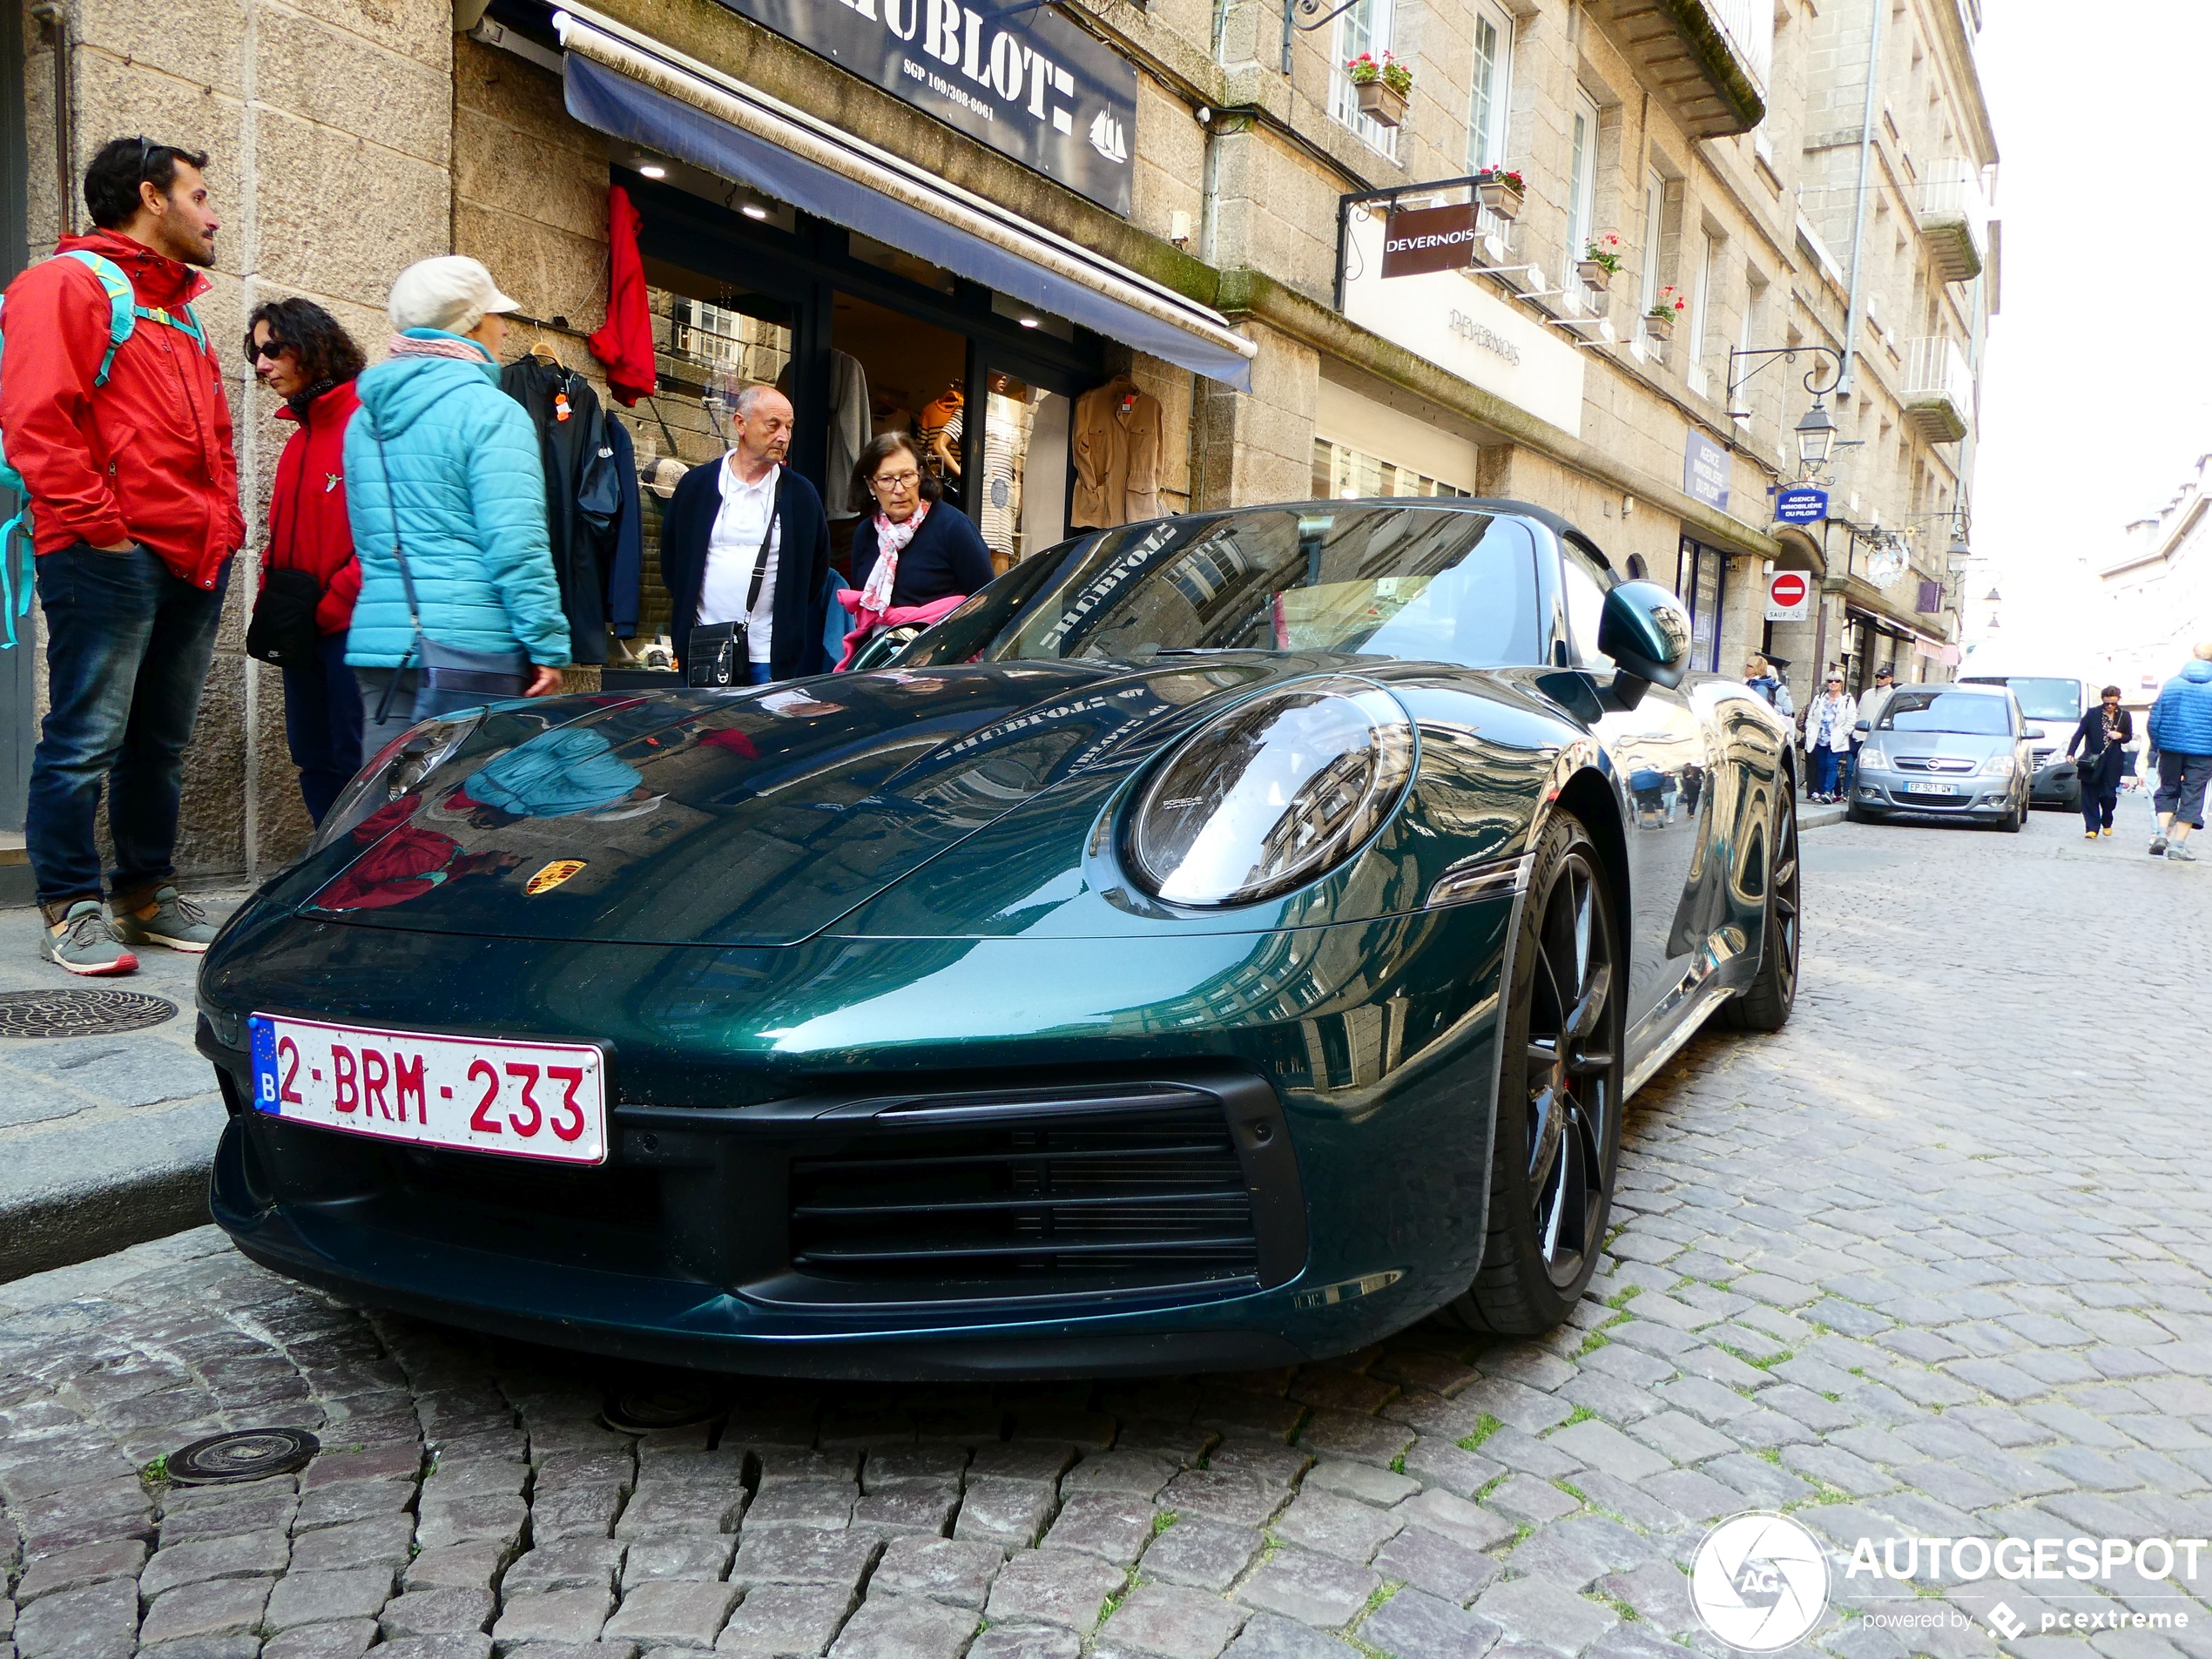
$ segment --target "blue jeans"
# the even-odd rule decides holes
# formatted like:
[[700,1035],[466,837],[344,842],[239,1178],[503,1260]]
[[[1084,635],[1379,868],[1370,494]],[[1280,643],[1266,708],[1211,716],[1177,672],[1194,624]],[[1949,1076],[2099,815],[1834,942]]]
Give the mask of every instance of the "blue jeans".
[[287,667],[283,671],[287,735],[290,758],[299,769],[301,793],[311,819],[318,825],[362,763],[362,704],[358,681],[345,660],[347,634],[343,632],[321,637],[320,660],[314,667]]
[[101,894],[101,873],[95,827],[104,781],[117,860],[108,887],[119,900],[141,900],[172,877],[183,759],[192,733],[228,583],[228,566],[212,591],[192,586],[143,548],[109,555],[81,543],[37,559],[37,583],[45,619],[51,704],[33,758],[27,801],[26,841],[39,901],[51,911]]
[[1844,757],[1838,751],[1822,745],[1812,752],[1815,772],[1814,792],[1824,796],[1837,793],[1840,762]]

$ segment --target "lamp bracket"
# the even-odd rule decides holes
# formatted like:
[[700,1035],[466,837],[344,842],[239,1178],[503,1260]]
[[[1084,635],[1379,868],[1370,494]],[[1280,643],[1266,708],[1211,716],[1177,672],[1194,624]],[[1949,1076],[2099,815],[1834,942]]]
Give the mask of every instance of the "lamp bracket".
[[[1283,0],[1281,72],[1287,76],[1292,72],[1293,31],[1312,32],[1325,27],[1358,3],[1360,0],[1344,0],[1324,15],[1320,15],[1322,0]],[[1298,21],[1299,17],[1313,19],[1310,21]]]
[[[1803,377],[1806,391],[1817,398],[1835,391],[1843,379],[1844,364],[1841,356],[1831,347],[1811,344],[1766,348],[1730,348],[1728,358],[1727,402],[1733,410],[1740,388],[1777,357],[1793,364],[1800,353],[1827,359],[1833,364],[1833,374],[1824,385],[1815,385],[1820,367],[1818,363]],[[1738,360],[1762,360],[1757,366],[1737,374]]]

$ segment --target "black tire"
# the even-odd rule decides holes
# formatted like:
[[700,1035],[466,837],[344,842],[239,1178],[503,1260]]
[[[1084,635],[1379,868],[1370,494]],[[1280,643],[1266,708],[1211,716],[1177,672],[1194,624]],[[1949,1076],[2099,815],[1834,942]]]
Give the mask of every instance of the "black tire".
[[2025,817],[2025,810],[2016,800],[1996,823],[1996,826],[2004,833],[2017,833],[2022,828]]
[[1863,808],[1854,803],[1846,806],[1846,818],[1849,822],[1859,824],[1868,824],[1880,821],[1879,816]]
[[[1759,961],[1750,983],[1719,1009],[1721,1022],[1733,1029],[1764,1032],[1778,1031],[1790,1019],[1797,985],[1802,940],[1801,932],[1799,833],[1790,801],[1780,801],[1770,829],[1764,880],[1765,914]],[[1855,805],[1846,810],[1855,821],[1871,821]]]
[[1520,919],[1504,1026],[1490,1174],[1487,1238],[1483,1262],[1471,1289],[1444,1309],[1445,1318],[1467,1328],[1504,1335],[1537,1336],[1561,1325],[1581,1297],[1598,1264],[1617,1166],[1621,1130],[1626,973],[1610,887],[1603,865],[1581,822],[1561,812],[1543,832]]

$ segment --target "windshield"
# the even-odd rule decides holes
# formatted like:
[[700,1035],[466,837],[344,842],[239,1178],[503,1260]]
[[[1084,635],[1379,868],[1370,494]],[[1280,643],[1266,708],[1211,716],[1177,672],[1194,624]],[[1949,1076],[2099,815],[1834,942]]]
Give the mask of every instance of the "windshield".
[[920,641],[906,665],[969,660],[1146,660],[1163,652],[1223,651],[1314,651],[1489,666],[1537,661],[1536,538],[1521,521],[1471,510],[1317,504],[1308,508],[1270,508],[1184,517],[1105,532],[1035,556]]
[[1988,683],[2006,685],[2013,691],[2027,719],[2076,720],[2081,713],[2081,681],[2068,678],[2014,677]]
[[2004,698],[1989,694],[1898,689],[1884,707],[1879,730],[2000,736],[2011,736],[2010,715]]

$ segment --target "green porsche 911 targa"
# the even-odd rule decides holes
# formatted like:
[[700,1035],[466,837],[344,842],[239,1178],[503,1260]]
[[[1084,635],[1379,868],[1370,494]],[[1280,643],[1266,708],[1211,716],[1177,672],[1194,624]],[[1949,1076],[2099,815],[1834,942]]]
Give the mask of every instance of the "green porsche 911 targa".
[[1788,1018],[1799,959],[1797,846],[1786,725],[1743,684],[1689,671],[1689,619],[1664,589],[1616,578],[1596,546],[1554,515],[1514,502],[1403,500],[1256,506],[1092,532],[1028,558],[876,669],[756,688],[573,695],[426,721],[371,760],[300,860],[244,905],[205,959],[199,1034],[230,1109],[212,1183],[214,1216],[253,1258],[305,1281],[464,1325],[618,1355],[748,1372],[876,1378],[1150,1372],[1272,1366],[1352,1349],[1432,1312],[1498,1332],[1537,1332],[1561,1320],[1590,1278],[1605,1228],[1627,1098],[1710,1016],[1765,1030]]

